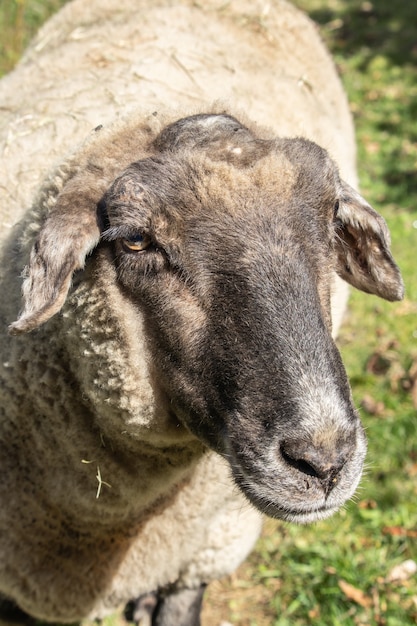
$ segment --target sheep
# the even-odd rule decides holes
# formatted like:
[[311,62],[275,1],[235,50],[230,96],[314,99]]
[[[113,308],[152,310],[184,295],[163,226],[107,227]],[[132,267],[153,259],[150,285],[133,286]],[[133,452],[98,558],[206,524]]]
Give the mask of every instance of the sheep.
[[[356,184],[354,136],[347,103],[334,67],[313,25],[296,9],[280,0],[266,6],[243,0],[224,5],[212,0],[199,7],[190,1],[73,0],[45,26],[17,69],[1,81],[2,218],[1,313],[2,328],[0,453],[0,613],[5,622],[31,623],[31,618],[60,623],[102,618],[131,601],[136,622],[148,615],[154,626],[194,626],[198,623],[205,586],[232,571],[247,557],[260,533],[262,514],[304,524],[331,515],[352,495],[360,479],[366,448],[365,436],[352,401],[347,376],[334,341],[346,296],[345,282],[392,301],[403,297],[402,278],[389,250],[389,234],[384,221],[354,189]],[[19,278],[24,273],[22,310]]]

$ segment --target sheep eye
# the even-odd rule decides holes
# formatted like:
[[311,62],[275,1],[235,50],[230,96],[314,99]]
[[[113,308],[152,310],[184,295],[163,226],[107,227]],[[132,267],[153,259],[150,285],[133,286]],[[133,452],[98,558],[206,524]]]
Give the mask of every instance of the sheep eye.
[[144,234],[138,234],[131,237],[122,239],[122,243],[123,247],[129,251],[135,252],[139,252],[144,250],[148,248],[151,243],[151,239],[148,235]]
[[339,200],[336,200],[335,205],[334,203],[333,214],[334,218],[336,218],[339,210]]

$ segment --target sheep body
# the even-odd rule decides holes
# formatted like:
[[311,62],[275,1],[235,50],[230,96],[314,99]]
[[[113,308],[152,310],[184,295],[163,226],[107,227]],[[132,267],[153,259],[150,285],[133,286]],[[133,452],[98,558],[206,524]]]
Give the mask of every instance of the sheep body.
[[[295,8],[282,2],[232,2],[227,5],[213,0],[200,7],[191,2],[135,2],[134,6],[126,0],[83,3],[78,0],[67,5],[45,25],[15,71],[3,79],[1,87],[3,143],[7,155],[3,189],[12,217],[30,202],[34,190],[54,162],[99,124],[107,125],[121,111],[139,107],[147,112],[160,111],[161,106],[190,111],[217,100],[234,102],[248,117],[274,129],[281,136],[307,136],[330,151],[348,182],[355,185],[354,136],[347,101],[330,58],[320,40],[316,27]],[[9,182],[14,186],[11,194]]]
[[[1,81],[2,125],[0,140],[3,158],[0,194],[4,244],[0,278],[2,287],[1,435],[1,461],[0,508],[0,593],[36,618],[67,622],[89,617],[102,617],[131,599],[158,589],[195,588],[234,570],[250,551],[260,531],[260,514],[251,507],[231,479],[229,465],[189,431],[171,412],[155,377],[143,319],[129,299],[120,304],[121,293],[108,250],[100,248],[75,280],[62,313],[35,332],[18,338],[7,335],[7,326],[15,319],[21,304],[17,278],[29,260],[30,249],[46,218],[53,214],[57,198],[95,204],[125,167],[156,152],[149,147],[165,126],[190,111],[221,112],[220,104],[208,109],[204,101],[218,99],[235,102],[250,117],[273,128],[275,135],[304,135],[328,149],[339,164],[344,177],[355,185],[355,152],[352,125],[347,103],[332,63],[312,23],[291,6],[279,0],[268,5],[241,0],[225,5],[214,0],[197,7],[194,2],[74,0],[45,26],[15,71]],[[346,296],[346,286],[334,275],[333,305],[341,307],[333,322],[337,330]],[[89,134],[88,140],[57,166],[63,155]],[[35,190],[48,171],[52,171],[28,212]],[[255,126],[253,131],[266,140],[268,133]],[[165,111],[167,102],[182,115]],[[11,225],[23,217],[15,231]],[[288,185],[293,170],[288,166]]]

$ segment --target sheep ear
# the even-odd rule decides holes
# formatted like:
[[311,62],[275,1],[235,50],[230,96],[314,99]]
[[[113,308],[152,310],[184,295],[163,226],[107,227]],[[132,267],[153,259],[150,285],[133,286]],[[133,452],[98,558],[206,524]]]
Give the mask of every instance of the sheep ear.
[[[100,230],[96,210],[82,209],[77,210],[73,205],[75,195],[71,194],[72,201],[64,191],[58,199],[56,206],[46,219],[31,251],[29,263],[25,270],[22,290],[24,307],[17,320],[8,327],[11,334],[20,334],[33,330],[45,322],[61,309],[67,296],[74,271],[83,268],[86,257],[98,243],[100,236]],[[85,206],[82,200],[80,205]]]
[[404,294],[404,287],[400,272],[390,252],[390,235],[384,219],[366,202],[362,196],[346,183],[342,181],[339,199],[339,208],[336,219],[336,229],[335,246],[338,260],[336,270],[339,276],[355,287],[365,292],[377,295],[390,301],[401,300]]

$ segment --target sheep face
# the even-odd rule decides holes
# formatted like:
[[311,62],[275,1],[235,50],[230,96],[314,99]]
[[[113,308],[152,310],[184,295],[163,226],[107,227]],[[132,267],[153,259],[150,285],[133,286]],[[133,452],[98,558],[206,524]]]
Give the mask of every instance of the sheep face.
[[[342,222],[350,204],[365,212],[364,201],[339,179],[337,169],[324,151],[314,144],[303,140],[252,141],[246,135],[241,142],[195,152],[187,147],[135,163],[113,183],[102,204],[109,225],[103,238],[112,248],[122,291],[144,314],[155,381],[176,416],[190,431],[229,461],[237,483],[252,503],[268,515],[304,523],[331,515],[354,491],[359,481],[366,449],[365,437],[352,401],[346,374],[331,334],[330,297],[333,271],[339,267],[347,245]],[[354,274],[343,258],[341,273]],[[373,261],[361,259],[363,275]],[[396,271],[389,258],[385,265]]]
[[366,447],[364,433],[353,405],[346,373],[331,335],[330,297],[335,272],[360,289],[394,301],[402,296],[402,279],[389,251],[389,237],[385,223],[357,192],[340,179],[336,166],[323,149],[304,139],[261,139],[231,116],[201,115],[176,122],[155,138],[149,156],[131,164],[111,185],[99,203],[92,201],[94,182],[78,190],[76,178],[61,195],[42,228],[33,249],[24,288],[25,310],[11,329],[14,333],[29,331],[45,321],[63,305],[73,270],[80,267],[100,236],[98,225],[103,224],[100,246],[107,248],[106,260],[115,266],[121,295],[137,308],[144,322],[150,357],[150,378],[159,398],[191,433],[229,461],[236,483],[256,507],[270,516],[304,523],[331,515],[354,491],[360,479]]

